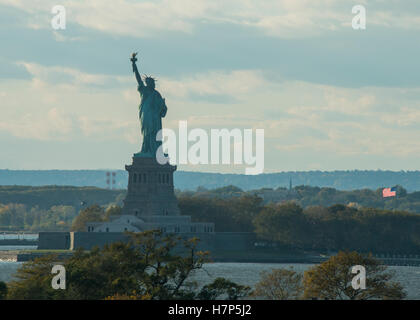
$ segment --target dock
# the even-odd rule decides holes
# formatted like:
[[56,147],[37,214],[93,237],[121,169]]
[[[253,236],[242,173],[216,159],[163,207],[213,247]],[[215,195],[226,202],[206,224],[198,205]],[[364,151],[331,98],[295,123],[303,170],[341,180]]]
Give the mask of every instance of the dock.
[[33,239],[35,240],[29,239],[1,239],[0,242],[0,246],[37,246],[38,244],[38,239]]

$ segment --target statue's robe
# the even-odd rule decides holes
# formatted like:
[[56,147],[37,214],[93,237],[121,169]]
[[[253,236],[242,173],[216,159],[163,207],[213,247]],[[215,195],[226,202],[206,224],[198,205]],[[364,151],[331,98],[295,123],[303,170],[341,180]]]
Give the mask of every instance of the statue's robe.
[[141,124],[141,130],[143,137],[143,141],[140,154],[147,156],[155,156],[157,148],[158,149],[162,142],[156,140],[157,133],[162,129],[162,117],[166,116],[167,108],[164,100],[158,91],[147,86],[139,85],[138,88],[141,98],[141,103],[139,107],[139,116]]

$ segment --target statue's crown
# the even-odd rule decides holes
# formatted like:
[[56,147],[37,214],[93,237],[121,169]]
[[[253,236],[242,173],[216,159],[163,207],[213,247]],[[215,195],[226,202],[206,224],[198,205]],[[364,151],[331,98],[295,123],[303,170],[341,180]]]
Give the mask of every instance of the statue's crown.
[[149,80],[153,80],[154,82],[158,81],[156,79],[150,76],[146,75],[144,75],[144,78],[146,82],[149,78]]

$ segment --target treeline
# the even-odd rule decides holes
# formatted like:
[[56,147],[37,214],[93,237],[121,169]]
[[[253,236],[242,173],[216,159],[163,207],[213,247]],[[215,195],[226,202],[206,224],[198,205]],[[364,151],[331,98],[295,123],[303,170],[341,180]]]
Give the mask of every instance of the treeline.
[[376,190],[364,189],[360,190],[342,191],[332,188],[325,187],[297,186],[290,189],[280,187],[276,189],[266,188],[255,190],[245,191],[235,186],[226,186],[226,187],[214,189],[198,188],[195,192],[189,191],[182,192],[178,191],[176,195],[180,198],[184,197],[197,198],[212,198],[225,199],[242,197],[248,195],[255,195],[263,199],[263,204],[274,203],[280,203],[286,201],[293,201],[303,207],[314,206],[329,206],[337,204],[349,205],[358,208],[365,207],[382,209],[407,211],[415,213],[420,213],[420,192],[416,192],[408,193],[402,186],[396,186],[398,196],[389,198],[383,198],[382,193],[382,188]]
[[[181,214],[191,216],[194,222],[215,222],[216,232],[255,232],[261,239],[286,248],[305,250],[355,250],[360,252],[409,253],[419,254],[420,250],[420,216],[418,208],[420,201],[420,192],[409,193],[401,187],[397,187],[397,197],[383,200],[381,190],[369,190],[339,191],[334,189],[304,186],[298,186],[289,190],[284,188],[272,189],[264,189],[247,192],[233,186],[210,190],[201,187],[195,192],[176,192]],[[114,207],[119,204],[124,196],[123,192],[113,191],[106,202],[102,191],[111,191],[92,188],[58,187],[29,188],[21,187],[9,187],[7,191],[14,196],[2,199],[9,200],[14,199],[17,203],[0,204],[0,230],[54,231],[83,230],[86,221],[106,221],[112,215],[121,212]],[[17,202],[35,198],[40,199],[41,203],[33,206]],[[59,204],[62,199],[83,201],[75,206]],[[97,196],[101,199],[98,206],[92,206]],[[48,207],[42,201],[45,197],[52,205]],[[14,193],[25,194],[23,198],[16,198]],[[38,196],[30,198],[33,191]],[[90,199],[89,192],[96,196]],[[6,192],[3,186],[3,197]]]
[[[214,189],[207,189],[201,186],[195,191],[175,191],[178,198],[184,197],[197,198],[213,198],[224,199],[237,198],[249,195],[256,195],[263,199],[263,204],[274,203],[280,203],[286,201],[293,201],[303,207],[319,205],[324,206],[330,206],[336,204],[350,205],[358,208],[363,207],[407,211],[420,214],[420,191],[409,193],[402,186],[397,186],[397,196],[390,198],[382,198],[382,189],[373,190],[367,189],[344,191],[326,187],[298,186],[289,189],[281,187],[275,189],[267,188],[246,191],[233,185]],[[111,190],[92,187],[50,186],[37,187],[19,186],[0,186],[0,204],[23,204],[29,209],[35,207],[46,210],[54,206],[71,206],[78,212],[87,206],[94,205],[106,206],[113,204],[121,206],[126,194],[126,190]]]
[[0,231],[30,231],[34,232],[45,231],[85,231],[85,226],[86,222],[95,221],[108,221],[110,216],[121,214],[121,208],[112,204],[104,207],[97,205],[87,206],[78,212],[71,206],[53,206],[48,209],[43,209],[36,206],[29,208],[22,204],[10,204],[6,205],[0,204]]
[[36,206],[28,208],[22,204],[8,204],[6,205],[0,204],[0,231],[68,231],[73,221],[77,215],[75,208],[71,206],[53,206],[48,209],[43,209]]
[[225,199],[216,198],[196,197],[182,196],[177,199],[181,214],[191,216],[194,222],[214,222],[216,232],[253,232],[255,228],[253,222],[262,209],[262,199],[256,196],[247,196]]
[[0,203],[4,204],[15,203],[22,204],[28,207],[33,207],[37,206],[42,209],[48,209],[54,206],[73,206],[78,211],[84,206],[93,204],[104,205],[111,203],[121,204],[125,196],[126,192],[125,190],[116,190],[102,189],[95,187],[85,187],[63,186],[50,185],[48,186],[35,187],[27,186],[0,186]]
[[260,239],[274,243],[280,247],[298,250],[333,251],[344,250],[355,250],[359,252],[394,253],[409,253],[418,254],[420,250],[420,215],[402,211],[397,211],[368,208],[360,208],[338,204],[329,207],[319,206],[311,206],[304,208],[295,202],[291,201],[280,203],[262,204],[262,199],[256,196],[246,196],[227,199],[183,196],[179,198],[179,205],[182,214],[192,216],[193,221],[200,222],[215,222],[216,232],[255,232]]
[[407,253],[418,254],[420,250],[420,216],[401,211],[394,211],[366,208],[358,209],[342,205],[334,205],[330,207],[309,207],[305,209],[294,203],[285,203],[266,206],[254,220],[255,232],[263,239],[278,242],[285,245],[301,249],[312,250],[326,250],[330,251],[349,250],[360,252],[391,253]]
[[67,231],[71,228],[73,221],[81,210],[93,205],[98,205],[104,208],[108,208],[110,206],[121,205],[126,193],[124,190],[110,190],[93,187],[51,186],[34,187],[22,186],[0,186],[0,231]]

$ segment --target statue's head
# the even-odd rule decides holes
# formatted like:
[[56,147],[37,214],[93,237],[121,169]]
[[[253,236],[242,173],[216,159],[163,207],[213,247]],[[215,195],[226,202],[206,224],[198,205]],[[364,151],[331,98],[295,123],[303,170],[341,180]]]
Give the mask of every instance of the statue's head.
[[147,75],[145,79],[146,85],[146,86],[151,88],[154,89],[155,87],[155,82],[156,80],[152,77],[148,76]]

